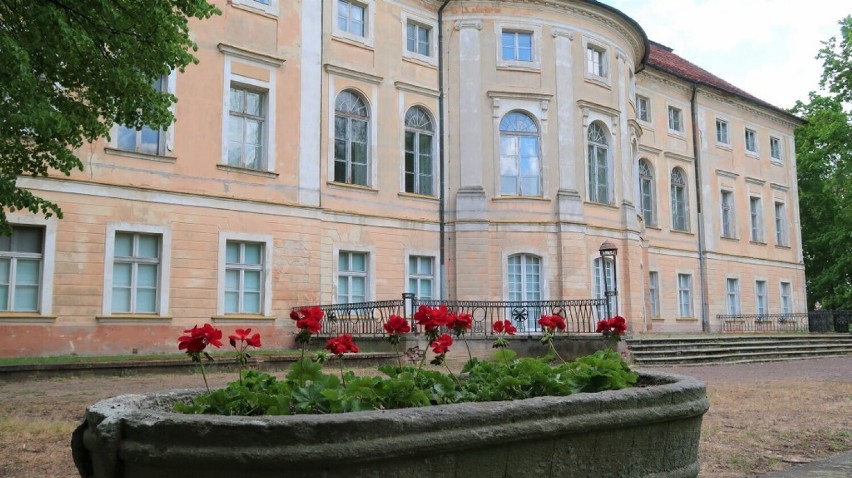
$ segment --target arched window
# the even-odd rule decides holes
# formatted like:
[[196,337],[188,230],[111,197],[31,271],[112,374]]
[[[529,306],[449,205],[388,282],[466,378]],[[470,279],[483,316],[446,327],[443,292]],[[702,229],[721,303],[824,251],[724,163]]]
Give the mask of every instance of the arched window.
[[527,114],[519,112],[509,112],[502,120],[500,124],[500,154],[501,194],[506,195],[531,196],[541,196],[541,164],[539,151],[539,131],[535,122]]
[[689,231],[689,224],[687,198],[687,184],[686,177],[682,169],[678,168],[673,168],[671,175],[671,192],[672,214],[672,229],[680,231]]
[[598,122],[594,122],[589,126],[588,133],[588,155],[589,177],[589,200],[595,202],[607,204],[611,202],[611,197],[609,189],[608,143],[605,130]]
[[369,168],[368,154],[369,122],[369,111],[363,99],[357,94],[349,90],[345,90],[338,94],[335,103],[334,181],[344,183],[368,186]]
[[656,225],[654,193],[655,189],[654,184],[654,177],[650,163],[645,159],[639,159],[639,185],[641,212],[646,225]]
[[508,301],[514,301],[533,302],[517,309],[526,311],[526,320],[514,323],[521,331],[538,330],[537,322],[541,315],[541,310],[538,306],[538,302],[542,300],[542,285],[541,258],[537,256],[528,254],[509,255],[507,267]]
[[405,192],[427,195],[433,195],[433,141],[434,131],[433,124],[429,116],[423,108],[415,106],[409,109],[405,116],[405,171],[404,175]]

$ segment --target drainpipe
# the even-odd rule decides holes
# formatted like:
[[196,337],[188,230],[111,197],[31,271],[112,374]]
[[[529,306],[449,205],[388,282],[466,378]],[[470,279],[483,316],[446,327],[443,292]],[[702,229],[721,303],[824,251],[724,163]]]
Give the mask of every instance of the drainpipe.
[[706,257],[706,248],[704,232],[703,209],[701,198],[702,186],[700,170],[700,155],[698,121],[698,113],[696,107],[697,84],[693,82],[690,103],[692,122],[692,131],[694,162],[694,169],[696,188],[696,207],[698,219],[697,230],[698,237],[699,261],[700,272],[699,283],[701,298],[701,323],[703,332],[710,332],[709,318],[708,291]]
[[444,113],[444,72],[443,49],[443,11],[451,0],[445,0],[439,8],[437,12],[438,32],[438,79],[439,101],[438,111],[439,119],[439,129],[438,152],[440,176],[439,186],[439,269],[441,276],[439,297],[443,299],[446,297],[445,244],[446,235],[445,216],[445,180],[446,174],[445,170],[444,143],[445,120]]

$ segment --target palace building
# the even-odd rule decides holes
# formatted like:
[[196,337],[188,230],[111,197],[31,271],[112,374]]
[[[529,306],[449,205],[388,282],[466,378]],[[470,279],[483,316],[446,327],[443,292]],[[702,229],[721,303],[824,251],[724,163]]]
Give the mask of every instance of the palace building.
[[[64,219],[49,219],[19,211],[10,214],[14,235],[0,239],[0,355],[117,354],[174,351],[182,330],[205,322],[262,331],[265,347],[292,347],[294,326],[287,314],[295,306],[398,299],[403,291],[432,299],[538,301],[603,297],[606,288],[619,291],[612,305],[635,333],[720,331],[720,315],[798,313],[806,310],[793,132],[802,120],[736,87],[648,39],[640,25],[620,11],[594,0],[215,0],[223,15],[190,24],[200,63],[164,78],[157,86],[176,94],[175,123],[164,131],[114,126],[110,137],[77,151],[86,170],[47,178],[21,177],[18,184],[61,205]],[[604,241],[618,247],[614,262],[598,253]]]

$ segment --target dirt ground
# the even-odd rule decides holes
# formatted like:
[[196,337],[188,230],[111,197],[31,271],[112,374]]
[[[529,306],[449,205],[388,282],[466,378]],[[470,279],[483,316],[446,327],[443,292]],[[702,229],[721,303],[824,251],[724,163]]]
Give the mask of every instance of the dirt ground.
[[[664,370],[700,378],[707,383],[710,408],[704,419],[701,440],[701,476],[709,478],[741,477],[783,468],[852,449],[852,357],[767,363],[692,367],[669,367]],[[70,453],[70,434],[80,421],[87,406],[101,399],[121,394],[138,393],[174,388],[189,388],[202,386],[201,375],[129,375],[116,377],[72,378],[20,381],[0,381],[0,477],[78,477]],[[235,378],[232,373],[218,373],[208,376],[211,387],[220,386]]]

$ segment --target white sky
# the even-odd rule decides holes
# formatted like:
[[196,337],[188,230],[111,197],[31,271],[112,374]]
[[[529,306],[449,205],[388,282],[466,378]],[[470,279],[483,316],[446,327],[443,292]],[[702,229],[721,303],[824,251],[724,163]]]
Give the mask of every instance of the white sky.
[[720,77],[755,96],[781,108],[791,108],[797,100],[807,100],[808,92],[817,90],[823,64],[814,57],[822,46],[821,42],[840,34],[838,22],[852,12],[852,4],[844,0],[600,0],[626,13],[641,25],[650,39],[674,49],[674,53]]

